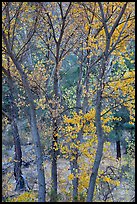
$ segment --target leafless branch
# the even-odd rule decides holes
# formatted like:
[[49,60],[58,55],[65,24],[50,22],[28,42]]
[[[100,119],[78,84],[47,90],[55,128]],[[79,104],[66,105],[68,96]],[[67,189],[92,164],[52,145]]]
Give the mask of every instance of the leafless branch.
[[53,51],[52,52],[52,48],[50,48],[44,38],[42,38],[42,37],[39,33],[39,36],[45,44],[50,51],[56,60],[56,57]]
[[2,109],[2,113],[11,123],[12,120],[10,116],[3,110]]
[[62,2],[57,2],[57,3],[59,6],[61,14],[62,19],[62,21],[64,17],[62,7]]
[[22,55],[22,51],[24,50],[26,46],[30,41],[35,33],[37,23],[38,17],[38,15],[35,20],[33,32],[31,29],[28,35],[29,37],[28,38],[22,47],[19,51],[16,56],[16,59],[19,59],[20,55]]
[[102,19],[102,23],[103,23],[106,35],[107,39],[109,36],[109,34],[106,22],[107,19],[105,18],[103,9],[102,4],[101,2],[98,2],[100,8]]
[[48,12],[46,12],[47,15],[49,20],[49,24],[52,30],[54,40],[57,45],[57,38],[56,40],[55,30],[50,16]]
[[126,2],[123,7],[121,11],[114,24],[111,29],[110,34],[110,36],[112,36],[121,19],[125,11],[126,7],[128,3],[129,2]]
[[[101,117],[102,117],[110,111],[122,105],[120,102],[119,104],[117,104],[114,106],[113,106],[106,111],[106,112],[101,115]],[[125,102],[132,101],[135,99],[128,99],[130,100],[126,100]]]
[[23,2],[21,2],[17,10],[16,11],[15,15],[13,16],[16,16],[15,21],[13,28],[12,37],[13,35],[11,45],[11,50],[12,50],[14,42],[15,36],[15,31],[18,18],[19,14],[20,14],[20,10],[22,6]]

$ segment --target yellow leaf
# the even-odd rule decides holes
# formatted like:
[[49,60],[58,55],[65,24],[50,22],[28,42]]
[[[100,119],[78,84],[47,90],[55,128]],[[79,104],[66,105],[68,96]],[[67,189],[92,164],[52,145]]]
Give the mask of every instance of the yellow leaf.
[[71,174],[68,176],[68,180],[70,181],[73,180],[74,176],[75,175]]

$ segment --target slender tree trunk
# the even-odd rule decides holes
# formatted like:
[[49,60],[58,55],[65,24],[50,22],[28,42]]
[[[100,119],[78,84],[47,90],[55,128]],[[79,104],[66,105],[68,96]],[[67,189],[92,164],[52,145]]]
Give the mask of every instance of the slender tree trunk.
[[[14,174],[16,182],[16,188],[14,189],[19,190],[20,190],[24,189],[25,191],[25,186],[24,184],[26,183],[22,183],[21,180],[22,173],[21,169],[22,163],[22,153],[21,148],[19,135],[17,127],[17,123],[16,125],[15,121],[12,122],[12,127],[14,138],[15,151],[14,162]],[[15,120],[14,118],[13,120]]]
[[94,192],[96,182],[97,174],[98,176],[98,171],[101,160],[103,153],[103,139],[100,138],[98,141],[98,145],[96,153],[96,155],[92,171],[90,178],[90,180],[88,190],[87,198],[87,202],[92,202],[93,198]]
[[53,134],[52,149],[52,165],[51,174],[52,186],[51,197],[50,201],[52,202],[56,202],[57,198],[57,149],[56,151],[57,145],[58,143],[56,133],[57,135],[58,129],[58,128],[56,120],[54,118],[53,123]]
[[98,140],[98,144],[95,158],[93,167],[92,172],[90,177],[89,188],[88,186],[87,202],[92,202],[93,198],[94,192],[96,182],[97,174],[98,176],[98,171],[101,160],[103,153],[103,146],[104,142],[102,126],[101,121],[101,100],[102,96],[100,95],[102,95],[101,90],[98,90],[97,93],[96,111],[95,119],[96,123],[96,128]]
[[16,182],[16,186],[15,190],[20,190],[24,189],[25,191],[25,184],[26,183],[22,182],[22,173],[21,169],[22,163],[22,153],[21,149],[20,138],[16,121],[17,114],[16,111],[16,107],[14,102],[14,98],[13,94],[14,90],[13,82],[11,78],[9,70],[7,71],[8,73],[8,81],[10,93],[10,105],[11,115],[10,113],[11,121],[12,130],[14,141],[15,150],[14,163],[14,174]]
[[34,109],[31,108],[30,112],[31,114],[31,130],[33,137],[34,144],[36,156],[36,160],[38,176],[38,189],[39,187],[38,194],[38,202],[45,202],[46,198],[46,188],[45,179],[43,163],[42,150],[41,145],[40,138],[38,130],[36,121],[36,117]]
[[[73,155],[74,159],[71,163],[70,161],[71,169],[71,173],[73,174],[74,178],[72,181],[73,191],[72,196],[73,194],[73,202],[77,202],[78,200],[78,183],[79,183],[77,175],[79,171],[78,160],[78,148],[74,148],[73,151],[77,154],[73,154],[72,152],[72,157]],[[77,106],[76,111],[78,115],[79,113],[79,109],[81,106],[81,102],[82,86],[81,84],[82,80],[82,64],[81,67],[79,69],[79,79],[77,84],[76,95],[76,108]],[[73,140],[71,141],[75,143],[78,141],[82,142],[83,138],[82,137],[82,131],[81,129],[78,133],[78,135],[77,139]]]
[[22,164],[22,152],[21,148],[20,139],[19,133],[16,120],[17,120],[17,111],[14,99],[14,92],[15,94],[14,86],[12,78],[10,74],[9,65],[9,57],[8,59],[8,70],[6,70],[3,66],[2,68],[4,72],[8,79],[9,91],[10,91],[9,95],[10,101],[10,118],[9,118],[11,122],[12,131],[14,140],[15,151],[14,162],[14,174],[16,182],[16,186],[15,190],[29,190],[29,188],[28,184],[26,180],[22,174],[21,168]]
[[73,193],[72,194],[73,198],[73,202],[77,202],[78,200],[78,183],[79,183],[77,175],[79,170],[78,163],[77,159],[78,160],[78,149],[74,149],[73,151],[77,152],[76,154],[72,154],[73,158],[74,157],[76,158],[74,160],[70,162],[71,170],[71,175],[72,173],[74,177],[72,181],[73,189]]
[[116,132],[115,130],[116,136],[116,157],[119,161],[121,158],[121,148],[120,139],[120,135],[118,126],[116,126]]
[[11,47],[9,42],[6,37],[4,32],[2,32],[4,42],[6,46],[7,50],[7,51],[20,75],[22,79],[22,81],[26,94],[28,98],[28,101],[30,105],[30,109],[31,125],[31,130],[34,143],[35,152],[36,156],[37,169],[38,175],[38,188],[39,186],[38,193],[38,202],[45,202],[46,191],[45,190],[45,179],[43,163],[42,153],[40,139],[39,133],[37,128],[37,124],[36,117],[35,109],[32,92],[31,91],[28,81],[27,76],[23,70],[20,64],[16,58],[14,53],[15,52],[11,51]]
[[[87,59],[86,74],[86,76],[84,80],[84,84],[86,93],[84,97],[83,106],[83,112],[84,114],[88,112],[89,111],[89,107],[88,100],[89,99],[87,94],[89,93],[89,74],[88,74],[90,66],[90,60],[88,57]],[[87,56],[90,54],[90,50],[87,50]],[[88,42],[87,45],[88,47]]]
[[50,201],[52,202],[56,202],[57,200],[57,168],[57,156],[58,136],[57,137],[58,131],[59,122],[58,113],[59,115],[58,111],[59,105],[61,102],[61,93],[59,85],[59,71],[61,64],[62,63],[57,60],[54,74],[54,99],[55,105],[53,105],[53,133],[52,150],[52,166],[51,173],[52,179],[51,177],[52,183],[52,188],[51,197]]
[[117,141],[116,142],[116,146],[117,154],[117,158],[118,160],[121,159],[121,151],[120,140],[119,140]]

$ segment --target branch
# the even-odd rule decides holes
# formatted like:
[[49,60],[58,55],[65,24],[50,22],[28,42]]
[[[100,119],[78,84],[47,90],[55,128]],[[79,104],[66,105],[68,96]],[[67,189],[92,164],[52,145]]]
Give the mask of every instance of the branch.
[[[49,24],[52,30],[54,40],[57,45],[57,41],[54,28],[51,18],[48,12],[46,13],[47,15],[49,20]],[[44,7],[44,9],[45,9],[45,8]]]
[[102,23],[103,23],[106,35],[107,39],[109,36],[109,34],[106,22],[107,19],[104,17],[104,13],[103,9],[102,4],[101,2],[98,2],[100,8],[102,19]]
[[73,44],[69,49],[65,52],[64,53],[62,56],[63,59],[67,53],[69,53],[74,46]]
[[[100,32],[103,28],[103,24],[97,31],[94,37],[95,39],[97,37]],[[112,16],[114,14],[112,14],[106,19],[106,24]],[[116,10],[116,9],[115,8],[115,10]]]
[[82,111],[82,107],[70,107],[72,108],[68,108],[61,112],[60,114],[61,115],[57,117],[61,117],[62,114],[69,110],[77,109],[81,109]]
[[16,25],[18,18],[20,12],[19,12],[22,6],[23,2],[21,2],[14,16],[15,17],[16,15],[15,23],[14,24],[12,36],[14,37],[12,37],[11,50],[13,47],[15,36],[15,31]]
[[62,7],[62,2],[57,2],[57,3],[59,6],[61,14],[62,19],[62,21],[64,17]]
[[[90,68],[92,68],[96,63],[100,61],[104,54],[103,52],[101,55],[102,56],[100,56],[91,64]],[[86,81],[89,74],[91,73],[92,69],[91,69],[87,71],[83,84],[85,84],[85,80]]]
[[116,45],[121,42],[126,38],[129,37],[129,34],[128,34],[121,39],[122,40],[117,40],[110,51],[109,51],[108,55],[110,55],[115,49],[116,47],[117,49]]
[[112,48],[112,51],[109,52],[111,52],[115,49],[116,45],[126,38],[127,37],[130,35],[123,36],[125,37],[120,40],[120,38],[125,28],[130,17],[130,13],[126,20],[124,25],[120,33],[119,34],[119,35],[115,43]]
[[65,14],[64,18],[65,20],[71,8],[72,2],[68,2],[70,3]]
[[[107,113],[115,108],[122,105],[120,104],[122,103],[120,103],[116,105],[111,107],[112,108],[109,108],[106,112],[101,115],[102,118],[106,113]],[[130,99],[128,100],[123,102],[126,102],[134,100],[135,99]]]
[[11,77],[8,71],[2,66],[2,70],[7,77],[11,79]]
[[[95,12],[95,8],[94,10],[90,9],[87,5],[84,4],[84,2],[80,2],[83,7],[89,11],[94,14],[94,16],[102,22],[102,20],[100,16],[96,13]],[[95,1],[95,3],[96,3],[96,2]]]
[[32,38],[35,32],[36,27],[38,18],[37,16],[34,24],[34,27],[33,32],[31,29],[28,35],[30,35],[30,36],[27,40],[26,42],[22,47],[16,56],[16,58],[17,60],[22,53],[21,52],[26,46],[30,41]]
[[7,36],[8,34],[8,39],[10,43],[10,20],[9,7],[10,3],[9,1],[6,7],[6,20],[8,21],[7,24],[8,29],[8,33]]
[[[57,43],[57,56],[58,56],[59,50],[60,49],[60,44],[64,33],[64,30],[65,30],[65,22],[66,22],[66,18],[69,12],[71,7],[71,1],[68,7],[66,12],[66,11],[65,16],[63,16],[63,18],[62,18],[62,26],[60,31],[60,35]],[[60,5],[60,8],[62,10],[62,6]],[[57,57],[57,58],[59,58]]]
[[42,37],[39,33],[39,36],[43,41],[52,54],[56,60],[56,57],[54,53],[47,43]]
[[[65,16],[63,16],[62,21],[62,26],[60,31],[60,35],[58,40],[57,43],[57,60],[59,58],[59,54],[60,46],[64,32],[65,28],[65,24],[67,16],[71,8],[71,1],[70,3],[65,14]],[[62,10],[62,7],[61,8]]]
[[[63,47],[60,56],[59,56],[59,60],[61,60],[62,56],[65,56],[67,54],[67,51],[65,55],[64,52],[66,50],[66,47],[68,45],[69,40],[71,39],[78,27],[78,26],[73,30],[73,32],[68,36],[68,38],[67,38],[63,48]],[[64,55],[63,54],[64,54]]]
[[2,114],[6,117],[7,117],[10,122],[12,121],[12,118],[3,110],[2,109]]
[[113,26],[110,32],[110,36],[112,36],[121,19],[124,13],[128,2],[126,2],[123,7],[120,13]]

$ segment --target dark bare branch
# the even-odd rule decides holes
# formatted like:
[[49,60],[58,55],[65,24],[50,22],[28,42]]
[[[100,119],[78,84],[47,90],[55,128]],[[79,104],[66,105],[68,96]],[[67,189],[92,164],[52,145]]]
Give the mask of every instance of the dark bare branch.
[[46,12],[47,15],[49,20],[49,24],[52,30],[54,40],[57,45],[57,38],[56,40],[55,30],[50,16],[48,12]]
[[16,56],[16,57],[18,60],[21,54],[22,56],[22,53],[26,46],[30,41],[35,33],[37,24],[38,16],[37,16],[35,20],[34,27],[34,28],[32,31],[31,29],[28,35],[29,37],[28,38],[22,47],[19,51]]
[[4,110],[3,111],[2,109],[2,113],[11,123],[12,119]]
[[23,2],[21,2],[17,10],[16,11],[15,15],[13,15],[17,18],[15,18],[15,22],[13,28],[12,36],[11,49],[12,50],[14,42],[15,36],[15,31],[17,22],[20,12],[20,10],[22,6]]
[[128,3],[129,2],[126,2],[123,7],[121,11],[114,24],[111,29],[110,34],[110,36],[112,36],[121,19],[125,11],[126,7]]
[[62,19],[62,21],[64,17],[63,12],[62,6],[62,2],[57,2],[57,3],[59,6]]
[[102,4],[101,2],[98,2],[99,5],[102,18],[102,21],[105,31],[107,39],[109,36],[108,28],[106,23],[107,19],[105,18],[103,9]]

